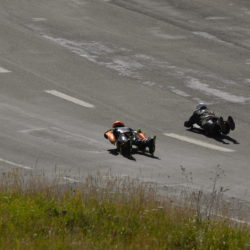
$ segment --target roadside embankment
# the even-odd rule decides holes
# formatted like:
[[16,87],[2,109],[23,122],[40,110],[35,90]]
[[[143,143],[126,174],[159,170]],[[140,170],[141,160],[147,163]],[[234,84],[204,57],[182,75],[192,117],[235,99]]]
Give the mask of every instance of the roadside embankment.
[[156,186],[141,183],[137,180],[112,176],[104,178],[99,174],[87,177],[83,184],[72,185],[66,184],[62,185],[59,180],[48,181],[41,177],[34,176],[28,177],[22,177],[16,171],[2,177],[0,188],[0,249],[137,249],[248,249],[250,245],[250,228],[245,224],[238,224],[224,218],[204,217],[200,216],[197,208],[177,206],[173,200],[167,197],[159,197]]

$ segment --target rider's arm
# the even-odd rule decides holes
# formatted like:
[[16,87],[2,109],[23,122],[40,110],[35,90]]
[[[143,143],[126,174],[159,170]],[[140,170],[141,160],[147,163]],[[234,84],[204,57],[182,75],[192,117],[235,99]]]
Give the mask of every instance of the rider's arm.
[[185,121],[184,126],[186,127],[190,127],[194,124],[197,123],[198,119],[199,119],[199,115],[195,112],[194,112],[191,117],[190,117],[188,121]]
[[104,133],[104,136],[107,140],[108,138],[107,133],[109,132],[113,132],[116,137],[115,131],[116,133],[116,130],[112,128],[108,130]]
[[107,140],[108,139],[107,132],[112,131],[110,128],[109,130],[107,130],[104,134],[104,136]]

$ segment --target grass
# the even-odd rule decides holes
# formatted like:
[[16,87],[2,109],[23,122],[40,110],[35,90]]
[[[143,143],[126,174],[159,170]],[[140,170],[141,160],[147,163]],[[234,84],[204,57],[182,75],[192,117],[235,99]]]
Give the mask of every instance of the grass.
[[48,181],[40,177],[31,176],[31,178],[24,179],[15,171],[1,179],[0,188],[0,249],[108,249],[203,249],[250,249],[250,228],[246,225],[234,223],[228,220],[200,216],[200,209],[190,206],[179,206],[167,197],[159,197],[155,186],[141,183],[136,180],[111,176],[104,178],[98,174],[94,177],[90,176],[80,185],[67,186],[59,184],[59,180]]

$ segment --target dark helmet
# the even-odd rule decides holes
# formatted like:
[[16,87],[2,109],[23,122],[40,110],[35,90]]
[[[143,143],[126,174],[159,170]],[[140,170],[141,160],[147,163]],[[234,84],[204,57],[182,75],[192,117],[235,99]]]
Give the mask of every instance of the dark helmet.
[[125,125],[123,122],[119,121],[115,121],[112,125],[113,128],[120,127],[124,127]]
[[196,107],[197,110],[207,109],[207,108],[206,104],[203,103],[199,103]]

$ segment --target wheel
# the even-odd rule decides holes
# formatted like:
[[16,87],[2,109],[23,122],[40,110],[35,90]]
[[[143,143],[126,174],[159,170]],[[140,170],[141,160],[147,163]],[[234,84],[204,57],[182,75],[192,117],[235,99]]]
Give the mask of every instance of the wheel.
[[228,123],[231,130],[235,130],[235,124],[234,119],[230,116],[229,115],[227,122]]
[[151,140],[149,144],[149,152],[153,157],[155,150],[155,146],[156,136],[154,136]]

